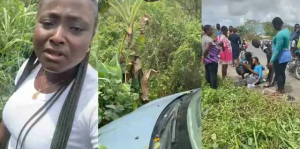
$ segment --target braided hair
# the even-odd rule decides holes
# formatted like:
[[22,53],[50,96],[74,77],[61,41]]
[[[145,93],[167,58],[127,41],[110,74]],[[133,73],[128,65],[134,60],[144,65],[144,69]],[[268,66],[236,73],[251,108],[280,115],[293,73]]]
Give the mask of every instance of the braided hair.
[[[71,80],[67,80],[58,91],[56,91],[52,97],[27,121],[21,130],[18,137],[16,148],[18,148],[18,144],[22,148],[27,136],[29,132],[32,128],[47,112],[71,83],[73,80],[73,84],[67,96],[60,113],[54,134],[52,140],[50,149],[65,149],[67,145],[72,128],[76,110],[77,106],[84,82],[87,70],[89,60],[90,52],[87,52],[85,58],[76,66],[77,68],[75,72],[75,77]],[[40,63],[34,51],[33,51],[13,91],[14,92],[18,90],[18,89],[30,74],[36,66]],[[6,149],[7,147],[10,136],[10,133],[5,126],[4,135],[4,139],[1,145],[1,149]],[[91,0],[92,3],[95,10],[96,16],[95,21],[94,28],[96,31],[98,20],[98,4],[97,0]],[[19,139],[26,127],[35,117],[37,117],[35,121],[30,125],[28,129],[25,133],[23,140]],[[42,5],[44,0],[39,1],[39,11]],[[96,35],[94,31],[93,36]]]

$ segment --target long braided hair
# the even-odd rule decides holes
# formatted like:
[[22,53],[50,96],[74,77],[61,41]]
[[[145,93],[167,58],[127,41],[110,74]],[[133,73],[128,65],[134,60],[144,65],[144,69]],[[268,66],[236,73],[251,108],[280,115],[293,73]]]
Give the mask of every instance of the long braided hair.
[[[66,149],[66,148],[72,128],[77,106],[84,82],[88,65],[90,53],[88,51],[85,57],[82,62],[81,62],[76,66],[77,68],[75,72],[75,77],[71,80],[67,80],[58,91],[56,91],[52,97],[27,121],[21,130],[18,137],[16,148],[18,148],[18,144],[22,148],[27,136],[29,132],[32,128],[47,112],[52,106],[59,98],[60,96],[66,89],[70,84],[73,80],[73,84],[67,96],[60,113],[54,134],[52,140],[50,149]],[[38,59],[34,51],[33,51],[25,67],[23,72],[20,77],[13,91],[14,93],[18,89],[34,69],[39,63]],[[4,138],[1,144],[1,149],[6,149],[8,144],[9,139],[11,135],[5,126]],[[91,0],[95,9],[96,15],[94,27],[95,30],[97,28],[98,18],[98,4],[97,0]],[[37,117],[35,121],[29,127],[24,136],[22,140],[20,138],[25,128],[35,117]],[[39,1],[39,7],[40,9],[44,0]],[[93,36],[96,35],[94,31]]]

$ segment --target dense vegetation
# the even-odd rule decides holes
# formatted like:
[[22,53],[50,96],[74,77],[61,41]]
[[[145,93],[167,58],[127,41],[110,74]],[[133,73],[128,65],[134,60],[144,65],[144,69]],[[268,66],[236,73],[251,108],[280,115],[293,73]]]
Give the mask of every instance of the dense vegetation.
[[[120,55],[119,50],[122,44],[122,39],[124,31],[127,27],[123,19],[116,10],[111,8],[100,15],[99,26],[98,49],[100,50],[98,56],[99,61],[104,63],[99,64],[99,72],[102,73],[99,83],[100,97],[99,95],[100,117],[101,125],[106,123],[132,111],[143,104],[143,100],[148,98],[152,100],[168,95],[187,90],[198,88],[200,87],[200,54],[201,26],[198,12],[200,8],[196,8],[192,5],[188,5],[194,0],[185,1],[185,3],[174,2],[170,0],[162,0],[158,2],[142,4],[137,14],[134,28],[135,32],[132,43],[136,43],[139,45],[137,49],[133,46],[123,50],[124,57],[130,58],[132,52],[140,61],[131,60],[122,65],[118,64]],[[135,68],[135,63],[140,63],[139,70],[134,69],[135,73],[142,77],[135,77],[129,75],[128,78],[133,78],[124,83],[124,72],[129,73],[133,71],[129,68]],[[148,16],[148,25],[142,26],[144,35],[141,35],[139,21],[144,15]],[[189,6],[192,6],[196,12],[187,11]],[[142,80],[147,73],[152,76],[145,77],[147,79]],[[128,45],[128,37],[126,41],[124,48]],[[149,89],[149,97],[147,97],[148,93],[144,91]],[[149,74],[154,72],[155,75]]]
[[20,66],[29,56],[32,50],[32,39],[34,23],[34,19],[35,15],[36,5],[32,4],[27,7],[24,7],[24,2],[17,0],[9,0],[11,1],[4,0],[0,0],[1,5],[0,8],[0,54],[0,97],[1,103],[0,108],[1,112],[4,105],[11,93],[13,88],[14,79],[17,72]]

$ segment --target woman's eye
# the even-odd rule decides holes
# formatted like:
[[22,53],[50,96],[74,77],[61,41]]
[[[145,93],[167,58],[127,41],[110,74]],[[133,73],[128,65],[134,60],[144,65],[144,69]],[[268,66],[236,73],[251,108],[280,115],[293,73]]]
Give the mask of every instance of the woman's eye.
[[47,27],[49,27],[55,24],[52,23],[50,22],[42,22],[43,25]]
[[79,32],[83,31],[83,29],[79,27],[71,27],[71,30],[73,30],[77,32]]

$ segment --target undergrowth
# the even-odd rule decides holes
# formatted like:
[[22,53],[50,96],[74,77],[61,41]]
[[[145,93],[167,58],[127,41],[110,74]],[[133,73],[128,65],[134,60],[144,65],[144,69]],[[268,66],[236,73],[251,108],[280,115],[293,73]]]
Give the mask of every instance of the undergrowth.
[[299,109],[285,102],[282,98],[269,96],[261,94],[259,91],[253,90],[249,90],[244,87],[235,87],[230,80],[223,80],[219,79],[219,89],[217,90],[210,89],[208,85],[204,84],[202,88],[202,120],[203,148],[238,149],[242,148],[249,149],[295,149],[300,147],[300,114]]

